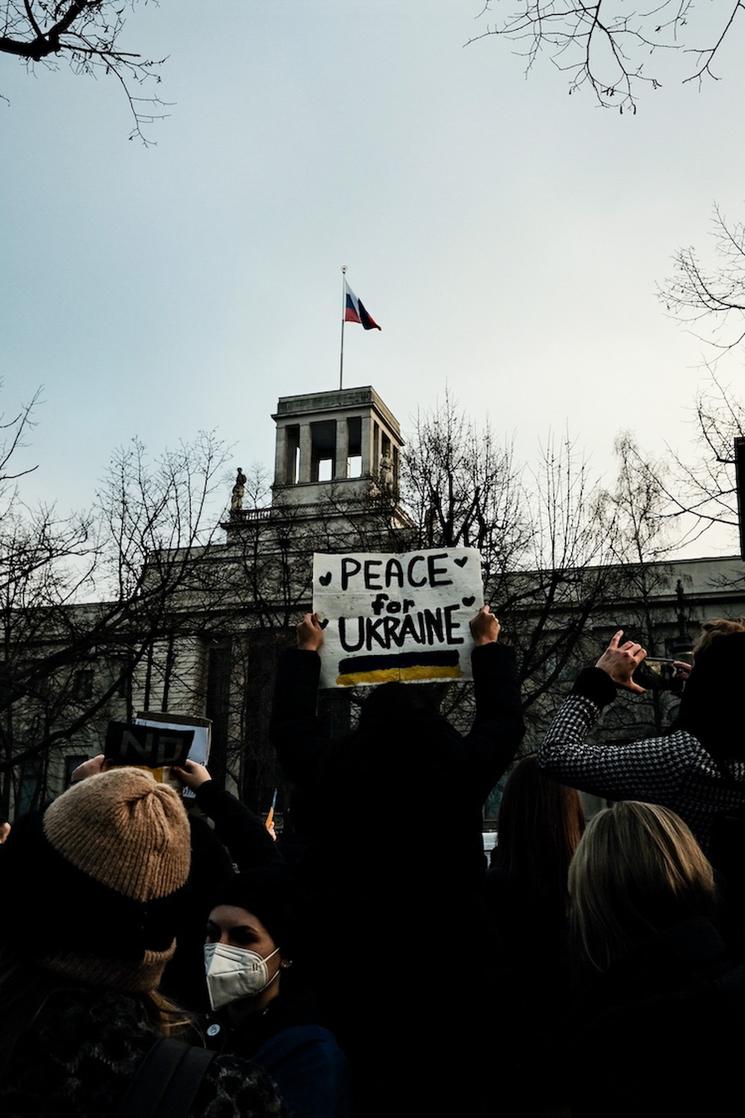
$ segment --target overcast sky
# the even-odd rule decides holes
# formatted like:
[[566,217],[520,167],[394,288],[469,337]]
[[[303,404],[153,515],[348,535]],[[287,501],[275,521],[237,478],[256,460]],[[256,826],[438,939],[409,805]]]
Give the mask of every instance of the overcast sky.
[[136,433],[154,450],[212,426],[234,447],[235,465],[273,461],[273,412],[279,395],[337,387],[341,265],[383,332],[347,327],[346,384],[373,384],[405,427],[418,408],[434,404],[448,386],[470,413],[488,415],[498,430],[515,434],[520,455],[534,459],[539,441],[568,424],[599,472],[610,470],[614,434],[630,428],[650,452],[687,444],[702,345],[666,317],[654,294],[677,246],[706,243],[714,200],[732,217],[745,217],[743,33],[737,26],[719,67],[724,80],[703,87],[670,85],[642,100],[636,117],[602,111],[587,96],[568,96],[565,78],[547,63],[525,81],[522,63],[501,40],[462,46],[478,27],[479,0],[225,0],[217,6],[191,0],[166,0],[130,15],[126,42],[152,56],[169,55],[159,93],[173,104],[170,117],[149,131],[157,147],[128,142],[128,109],[115,81],[76,78],[65,69],[29,76],[14,59],[0,55],[2,163],[0,328],[6,411],[43,384],[45,401],[27,458],[41,464],[27,492],[85,506],[113,448]]

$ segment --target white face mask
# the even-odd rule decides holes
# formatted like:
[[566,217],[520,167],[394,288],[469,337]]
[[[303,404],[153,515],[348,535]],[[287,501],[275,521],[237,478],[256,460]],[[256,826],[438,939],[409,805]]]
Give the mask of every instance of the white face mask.
[[279,975],[279,970],[269,979],[267,962],[280,951],[278,947],[265,958],[252,951],[221,943],[209,943],[204,946],[205,967],[208,990],[211,1006],[214,1011],[235,1000],[246,997],[255,997],[266,989]]

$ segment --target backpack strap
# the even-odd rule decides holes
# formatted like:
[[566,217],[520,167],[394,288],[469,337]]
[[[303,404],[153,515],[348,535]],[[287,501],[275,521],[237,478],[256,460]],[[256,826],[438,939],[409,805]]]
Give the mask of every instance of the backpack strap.
[[138,1067],[125,1097],[117,1113],[117,1118],[186,1118],[210,1064],[216,1053],[212,1051],[192,1046],[170,1038],[159,1038],[145,1056]]

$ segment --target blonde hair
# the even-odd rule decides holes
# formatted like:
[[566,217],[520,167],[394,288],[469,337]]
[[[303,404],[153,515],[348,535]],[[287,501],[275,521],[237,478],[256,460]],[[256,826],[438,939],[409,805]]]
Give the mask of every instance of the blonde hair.
[[693,647],[693,656],[710,647],[717,638],[734,633],[745,632],[745,616],[732,619],[720,618],[704,622],[701,627],[701,633]]
[[578,846],[569,868],[570,922],[575,951],[594,968],[604,970],[644,940],[675,923],[694,916],[710,915],[714,905],[715,888],[712,868],[687,825],[675,813],[662,806],[625,800],[601,812],[592,819]]
[[149,1017],[158,1030],[165,1036],[183,1036],[195,1023],[194,1015],[179,1006],[157,990],[144,993],[143,998]]

